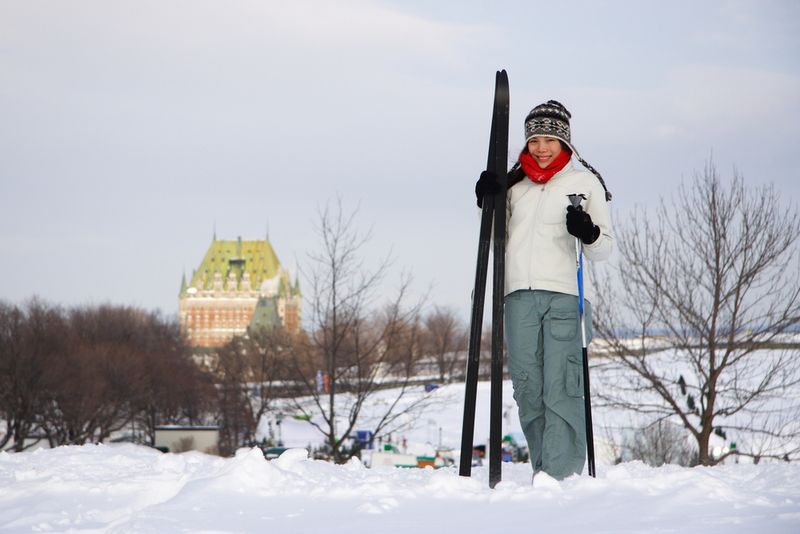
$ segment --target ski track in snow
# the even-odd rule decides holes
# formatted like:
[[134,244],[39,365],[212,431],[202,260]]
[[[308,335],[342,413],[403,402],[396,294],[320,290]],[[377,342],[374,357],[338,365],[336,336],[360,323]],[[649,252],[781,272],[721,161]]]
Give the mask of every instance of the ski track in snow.
[[503,464],[503,482],[490,491],[486,467],[473,468],[473,478],[458,477],[456,469],[366,469],[357,459],[343,466],[308,459],[305,449],[291,449],[275,460],[266,461],[258,449],[240,449],[234,458],[220,458],[199,453],[167,454],[135,445],[85,445],[13,454],[0,452],[0,532],[237,532],[324,533],[491,532],[579,532],[583,533],[672,532],[725,533],[739,532],[800,533],[800,466],[781,463],[727,465],[711,468],[649,467],[635,461],[614,466],[598,465],[598,479],[576,476],[556,484],[532,487],[529,464]]

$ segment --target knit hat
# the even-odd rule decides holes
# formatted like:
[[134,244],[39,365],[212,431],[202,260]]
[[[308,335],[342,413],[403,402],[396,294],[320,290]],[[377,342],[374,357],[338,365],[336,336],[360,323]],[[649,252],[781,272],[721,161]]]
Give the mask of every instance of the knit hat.
[[525,131],[526,143],[536,136],[543,136],[556,138],[571,146],[570,137],[570,126],[569,121],[571,117],[571,113],[560,103],[554,100],[549,100],[547,103],[541,104],[533,108],[525,119]]
[[600,173],[585,161],[571,143],[571,134],[569,121],[571,118],[571,114],[560,101],[550,100],[533,108],[525,119],[525,132],[526,144],[533,138],[539,136],[549,137],[558,139],[568,146],[572,152],[581,163],[598,178],[606,193],[606,200],[610,202],[612,195],[608,190]]

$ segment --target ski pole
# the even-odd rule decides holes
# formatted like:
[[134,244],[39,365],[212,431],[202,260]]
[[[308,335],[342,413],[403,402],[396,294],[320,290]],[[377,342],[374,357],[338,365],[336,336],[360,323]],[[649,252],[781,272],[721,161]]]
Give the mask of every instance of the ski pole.
[[[588,472],[591,477],[596,477],[594,450],[589,375],[588,355],[586,337],[584,310],[583,261],[583,244],[580,238],[575,237],[578,296],[578,308],[581,332],[582,348],[582,360],[584,384],[584,398],[587,450]],[[574,208],[579,208],[581,201],[586,197],[581,194],[572,194],[568,196],[571,203]]]

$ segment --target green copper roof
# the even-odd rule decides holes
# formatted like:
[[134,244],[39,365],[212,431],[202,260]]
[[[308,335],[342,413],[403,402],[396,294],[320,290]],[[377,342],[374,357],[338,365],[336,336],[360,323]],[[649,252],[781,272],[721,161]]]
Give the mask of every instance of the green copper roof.
[[277,300],[274,298],[262,298],[259,299],[249,326],[252,331],[261,328],[273,328],[280,324],[280,320],[277,305]]
[[179,294],[180,297],[184,297],[186,295],[186,291],[188,287],[187,284],[185,272],[184,272],[182,276],[181,287]]
[[234,273],[236,280],[240,285],[245,273],[249,273],[251,289],[258,289],[263,281],[274,278],[278,274],[280,267],[280,263],[270,243],[266,240],[214,240],[211,244],[201,264],[194,273],[189,286],[201,289],[209,289],[213,287],[214,276],[216,272],[221,273],[223,282],[226,285],[230,272]]

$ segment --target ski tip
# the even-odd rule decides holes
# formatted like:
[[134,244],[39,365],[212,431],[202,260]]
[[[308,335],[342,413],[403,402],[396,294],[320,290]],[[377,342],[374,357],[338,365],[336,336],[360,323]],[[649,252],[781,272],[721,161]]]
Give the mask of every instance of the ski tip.
[[496,87],[502,87],[504,92],[508,92],[508,88],[509,82],[507,73],[505,69],[496,72]]
[[[509,91],[509,82],[507,74],[505,70],[500,70],[502,71],[497,71],[496,78],[496,89],[500,91],[504,95],[507,100]],[[504,105],[508,106],[508,102]]]

